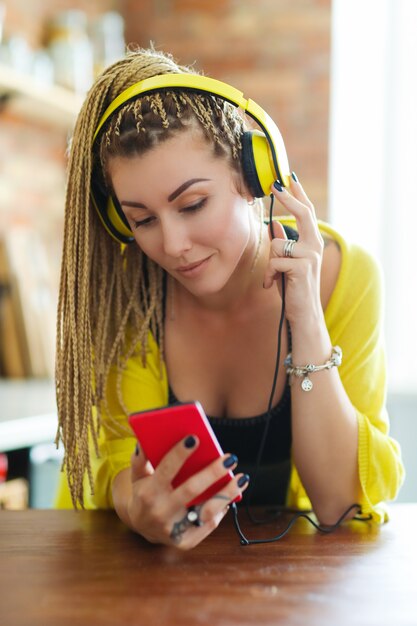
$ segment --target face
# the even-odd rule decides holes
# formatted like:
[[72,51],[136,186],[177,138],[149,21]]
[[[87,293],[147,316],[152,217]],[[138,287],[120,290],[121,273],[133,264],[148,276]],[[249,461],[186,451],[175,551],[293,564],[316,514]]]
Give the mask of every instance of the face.
[[203,138],[190,131],[185,131],[164,142],[143,155],[131,158],[115,158],[110,162],[109,171],[114,190],[133,232],[136,241],[145,254],[163,268],[188,290],[196,295],[207,295],[220,292],[245,262],[246,257],[251,256],[256,245],[257,233],[252,208],[236,188],[236,174],[224,159],[214,156],[212,148]]

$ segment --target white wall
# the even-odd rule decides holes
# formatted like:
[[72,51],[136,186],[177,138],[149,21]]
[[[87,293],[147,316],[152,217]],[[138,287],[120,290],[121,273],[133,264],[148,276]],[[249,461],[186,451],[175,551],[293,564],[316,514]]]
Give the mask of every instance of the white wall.
[[401,502],[417,502],[417,456],[416,452],[417,434],[416,430],[417,412],[417,394],[391,393],[388,399],[388,408],[391,419],[391,434],[401,445],[403,458],[406,469],[406,478],[397,500]]
[[417,167],[417,0],[333,0],[331,102],[329,173],[330,221],[349,238],[363,245],[379,259],[385,275],[385,323],[388,361],[389,405],[392,421],[392,431],[403,447],[408,479],[399,498],[417,500],[417,469],[415,459],[417,439],[417,273],[416,269],[417,235],[417,202],[415,190]]

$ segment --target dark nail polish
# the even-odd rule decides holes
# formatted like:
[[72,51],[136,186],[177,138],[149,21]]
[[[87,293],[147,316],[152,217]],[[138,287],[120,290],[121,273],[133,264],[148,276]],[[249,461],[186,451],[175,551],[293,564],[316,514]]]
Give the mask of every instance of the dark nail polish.
[[184,442],[184,446],[189,449],[193,448],[196,444],[196,440],[194,436],[191,435],[187,437]]
[[243,487],[244,486],[249,482],[250,478],[248,474],[244,474],[244,475],[240,477],[237,483],[239,487]]
[[238,458],[233,454],[232,454],[226,458],[223,462],[223,464],[225,468],[229,468],[236,464],[238,462]]
[[297,176],[294,171],[292,171],[291,176],[296,183],[300,182],[299,181]]
[[283,186],[278,182],[280,181],[275,181],[274,184],[274,188],[278,190],[280,192],[284,191],[283,190]]
[[139,456],[139,446],[140,445],[136,444],[135,451],[135,455],[138,456]]

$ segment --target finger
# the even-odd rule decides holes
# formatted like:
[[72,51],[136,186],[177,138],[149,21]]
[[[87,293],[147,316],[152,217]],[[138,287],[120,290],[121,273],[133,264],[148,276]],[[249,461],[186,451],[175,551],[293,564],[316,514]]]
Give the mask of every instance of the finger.
[[178,522],[174,522],[170,534],[170,540],[181,550],[189,550],[197,545],[216,529],[227,513],[227,509],[224,509],[198,527],[191,524],[183,523],[186,518],[186,513]]
[[158,479],[165,485],[171,484],[174,478],[184,463],[195,451],[198,448],[199,442],[198,438],[194,435],[191,434],[174,445],[171,449],[162,459],[155,471]]
[[[269,263],[266,271],[264,277],[263,285],[264,289],[269,289],[280,276],[283,273],[287,273],[291,270],[298,269],[301,273],[305,273],[304,264],[304,259],[300,259],[295,261],[291,258],[286,258],[274,257]],[[302,267],[296,267],[302,263]]]
[[309,207],[309,208],[315,215],[315,209],[313,204],[307,195],[295,172],[292,172],[290,179],[290,189],[295,198],[296,198],[304,204]]
[[[278,238],[283,240],[287,239],[287,236],[285,230],[283,226],[280,221],[274,220],[273,220],[271,224],[274,238]],[[268,224],[268,231],[270,239],[271,241],[271,229]]]
[[280,191],[274,184],[271,188],[274,197],[283,205],[285,209],[295,217],[300,239],[312,244],[317,240],[319,232],[316,218],[309,207],[306,204],[289,193],[284,187],[280,186]]
[[302,258],[308,258],[313,256],[315,252],[321,252],[321,247],[320,242],[318,242],[315,250],[299,240],[284,240],[276,238],[271,243],[271,257],[274,258],[278,257],[281,258],[293,258],[297,259]]
[[242,474],[238,474],[224,489],[200,505],[194,507],[194,511],[198,516],[198,524],[190,523],[187,539],[187,545],[195,545],[213,531],[228,512],[230,503],[237,499],[249,485],[249,476]]
[[151,475],[154,471],[153,467],[147,458],[144,452],[140,446],[138,442],[135,449],[135,450],[131,457],[131,481],[134,482],[140,479]]
[[214,495],[202,505],[201,510],[200,517],[203,523],[206,523],[206,520],[210,519],[222,512],[227,513],[230,504],[239,498],[248,487],[250,482],[250,477],[246,474],[239,473],[220,491]]
[[[306,271],[305,262],[313,263],[320,262],[322,250],[319,242],[317,245],[317,250],[313,250],[301,242],[292,240],[293,242],[289,257],[285,252],[285,247],[289,244],[285,241],[280,239],[274,239],[271,244],[271,250],[272,254],[264,274],[264,280],[263,285],[265,289],[269,289],[272,285],[274,281],[278,280],[279,276],[284,272],[285,273],[290,271],[303,273]],[[281,285],[278,281],[278,287]],[[293,262],[296,258],[296,263]]]
[[202,470],[196,473],[181,484],[174,492],[176,507],[185,506],[203,493],[215,483],[228,475],[236,467],[238,460],[236,456],[231,454],[226,454],[210,464]]
[[184,514],[179,517],[179,521],[175,522],[170,530],[170,537],[179,548],[184,549],[189,549],[199,543],[212,532],[216,528],[227,513],[229,509],[229,504],[238,498],[247,488],[249,484],[249,476],[244,474],[238,474],[230,483],[219,492],[206,501],[194,508],[198,515],[198,519],[199,523],[195,525],[186,521],[188,511],[183,509]]

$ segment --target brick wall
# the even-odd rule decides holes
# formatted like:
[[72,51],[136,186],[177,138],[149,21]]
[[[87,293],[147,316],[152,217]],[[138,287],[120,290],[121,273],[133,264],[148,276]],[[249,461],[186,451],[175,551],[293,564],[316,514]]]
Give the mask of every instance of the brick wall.
[[[297,172],[320,217],[325,218],[327,211],[327,180],[330,26],[331,0],[58,0],[3,0],[7,10],[4,34],[23,34],[34,49],[41,45],[49,18],[62,9],[81,8],[91,17],[111,9],[116,9],[124,15],[126,22],[126,41],[147,47],[152,40],[156,47],[171,53],[183,64],[194,63],[208,75],[230,82],[264,107],[277,123],[284,137],[292,168]],[[65,132],[32,123],[11,115],[6,108],[0,108],[0,236],[11,229],[25,229],[28,235],[27,256],[29,264],[33,254],[35,238],[44,244],[50,275],[52,300],[56,295],[60,260],[65,180],[65,155],[67,140]],[[50,326],[51,342],[55,325],[51,322]]]
[[[265,108],[278,124],[284,137],[292,168],[296,171],[322,217],[326,218],[327,206],[328,108],[329,94],[330,0],[140,0],[16,0],[2,0],[6,6],[5,34],[18,33],[25,35],[33,47],[40,45],[47,20],[60,9],[81,8],[90,16],[114,8],[124,15],[126,22],[126,41],[146,46],[153,41],[157,47],[170,52],[182,63],[194,63],[207,74],[234,84]],[[0,155],[3,174],[7,169],[6,192],[1,193],[0,228],[9,220],[30,220],[43,231],[48,230],[52,215],[61,215],[63,196],[59,191],[62,184],[66,138],[46,129],[9,119],[3,112],[0,116],[0,133],[2,140]],[[51,180],[48,184],[37,184],[45,177]],[[57,217],[52,218],[55,233]],[[37,167],[40,175],[32,176]]]
[[177,60],[183,63],[194,63],[207,74],[233,84],[265,108],[277,123],[284,137],[292,168],[297,172],[306,190],[315,204],[320,217],[325,218],[327,213],[328,118],[331,0],[171,0],[124,0],[121,5],[127,18],[126,40],[147,47],[152,40],[158,48],[172,53]]
[[45,35],[45,30],[49,20],[62,10],[77,9],[83,10],[87,15],[91,17],[111,9],[119,3],[110,0],[2,0],[2,4],[6,6],[6,35],[15,34],[24,35],[27,40],[33,48],[37,48],[42,42]]

